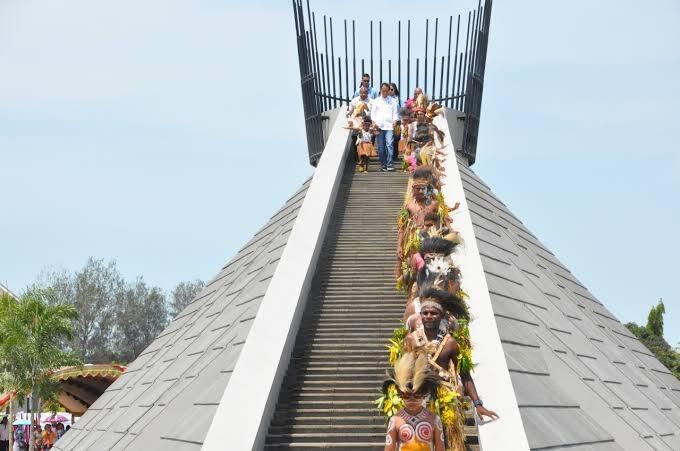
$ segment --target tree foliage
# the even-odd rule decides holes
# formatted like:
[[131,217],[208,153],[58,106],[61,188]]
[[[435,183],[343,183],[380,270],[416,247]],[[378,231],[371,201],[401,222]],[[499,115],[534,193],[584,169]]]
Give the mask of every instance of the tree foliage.
[[47,375],[58,368],[79,363],[78,356],[69,349],[62,346],[62,341],[73,338],[73,322],[77,320],[78,314],[73,305],[65,303],[55,302],[53,293],[41,289],[33,288],[26,291],[15,303],[4,300],[0,322],[0,358],[4,366],[12,369],[2,380],[12,379],[12,384],[17,388],[16,392],[25,395],[34,389],[42,390],[41,385],[44,381],[48,392],[52,381]]
[[123,292],[116,309],[116,320],[115,341],[118,360],[126,362],[132,361],[139,354],[160,334],[167,324],[168,312],[164,294],[159,287],[149,287],[140,276],[134,284],[130,284]]
[[193,281],[182,282],[177,285],[172,292],[171,297],[171,313],[173,317],[177,316],[182,311],[183,311],[205,286],[203,281],[197,279]]
[[87,363],[109,361],[113,356],[113,350],[109,348],[112,341],[116,306],[124,288],[124,281],[117,268],[115,262],[106,263],[102,260],[89,258],[82,270],[71,273],[64,271],[43,274],[41,283],[50,288],[56,293],[58,302],[65,302],[73,305],[79,314],[78,318],[74,323],[74,336],[71,344]]
[[640,326],[635,323],[624,324],[656,357],[661,363],[673,373],[676,378],[680,379],[680,354],[677,349],[673,349],[666,341],[663,337],[663,316],[665,312],[664,304],[660,301],[657,305],[650,310],[646,326]]
[[664,328],[663,316],[665,312],[665,308],[661,299],[657,305],[649,311],[646,329],[653,335],[657,337],[663,337],[663,326]]
[[62,271],[44,272],[39,279],[39,285],[51,289],[55,294],[55,302],[68,303],[74,306],[79,315],[73,324],[74,332],[73,339],[63,344],[73,348],[86,363],[120,362],[129,363],[141,353],[162,331],[167,325],[170,316],[187,304],[204,285],[202,281],[182,282],[175,287],[172,293],[172,302],[168,303],[166,296],[161,288],[147,284],[141,276],[132,281],[126,281],[114,261],[106,262],[102,259],[89,258],[82,269],[74,272]]
[[28,290],[17,300],[10,299],[6,294],[0,301],[0,382],[0,390],[12,392],[14,396],[25,397],[30,394],[33,400],[54,401],[58,394],[59,384],[52,376],[53,372],[61,367],[79,364],[80,360],[74,352],[62,345],[65,341],[73,338],[73,325],[78,319],[78,313],[72,304],[62,303],[54,300],[54,292],[33,288]]

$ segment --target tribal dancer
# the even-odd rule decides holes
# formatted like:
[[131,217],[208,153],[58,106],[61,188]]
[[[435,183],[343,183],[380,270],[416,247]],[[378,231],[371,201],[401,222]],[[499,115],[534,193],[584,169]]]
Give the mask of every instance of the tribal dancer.
[[409,293],[414,281],[415,273],[411,271],[411,257],[419,250],[420,242],[420,231],[424,226],[427,213],[439,213],[439,204],[433,192],[430,178],[431,172],[425,168],[419,166],[411,175],[404,206],[400,213],[398,221],[397,260],[396,274],[398,287]]
[[411,112],[406,108],[402,108],[400,111],[401,120],[400,129],[400,138],[398,146],[398,150],[400,155],[404,155],[411,146],[408,142],[410,138],[410,133],[413,129],[411,126],[413,119]]
[[[499,418],[496,413],[485,408],[478,396],[474,382],[470,374],[471,362],[469,343],[460,343],[462,334],[466,334],[469,317],[464,302],[451,294],[434,288],[427,288],[420,293],[420,322],[423,328],[417,327],[404,338],[404,349],[421,349],[428,353],[428,361],[432,369],[440,378],[440,396],[458,400],[447,413],[442,412],[448,449],[455,450],[464,450],[463,421],[463,410],[459,397],[465,395],[470,397],[481,420],[486,416],[490,418]],[[451,322],[450,316],[454,317],[458,325],[452,338],[450,324],[446,331],[442,330],[442,321]]]
[[[462,244],[463,240],[459,233],[448,226],[442,226],[440,216],[438,213],[428,213],[425,217],[424,222],[424,226],[421,230],[421,241],[427,238],[439,237],[452,242],[455,244]],[[457,203],[450,211],[455,211],[461,204]]]
[[[460,271],[455,265],[453,261],[452,255],[457,244],[451,241],[436,236],[434,237],[427,237],[421,242],[419,251],[412,256],[410,263],[411,265],[410,270],[417,275],[415,289],[419,290],[428,285],[431,285],[437,288],[458,296],[465,297],[464,293],[460,293]],[[409,301],[404,318],[404,321],[414,311],[408,310],[411,306]]]
[[444,133],[435,125],[427,120],[426,111],[424,108],[417,108],[414,110],[415,116],[415,126],[410,139],[419,162],[424,165],[428,165],[435,164],[435,160],[439,159],[445,155],[442,151],[443,147],[437,147],[435,139],[439,140],[440,146],[444,138]]
[[394,370],[394,378],[385,382],[383,389],[386,397],[392,394],[398,395],[402,407],[392,415],[388,422],[385,451],[445,451],[444,430],[440,417],[425,407],[425,402],[428,397],[435,397],[437,392],[437,379],[428,366],[427,354],[407,353],[396,362]]
[[395,271],[398,288],[403,289],[408,295],[416,278],[411,263],[412,256],[419,250],[422,231],[426,228],[425,218],[435,214],[439,216],[439,223],[449,227],[451,221],[449,215],[452,210],[446,204],[441,192],[434,187],[433,183],[439,185],[439,180],[434,176],[434,172],[431,167],[421,166],[416,169],[410,177],[405,204],[400,213],[398,221],[397,266]]

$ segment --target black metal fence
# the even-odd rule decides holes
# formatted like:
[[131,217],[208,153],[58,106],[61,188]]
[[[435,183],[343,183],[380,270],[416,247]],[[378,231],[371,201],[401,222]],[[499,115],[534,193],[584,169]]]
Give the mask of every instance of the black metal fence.
[[[472,165],[475,160],[479,126],[492,0],[478,0],[477,9],[467,12],[467,23],[461,24],[461,15],[448,17],[448,35],[446,52],[438,55],[439,32],[446,32],[446,21],[426,19],[424,41],[425,45],[423,58],[412,56],[412,20],[397,22],[397,58],[383,58],[383,21],[369,21],[370,42],[368,58],[357,58],[356,20],[344,20],[342,24],[340,48],[344,48],[344,55],[336,55],[334,20],[324,15],[318,21],[307,0],[304,8],[302,0],[293,0],[304,112],[310,163],[315,166],[324,148],[323,113],[349,103],[357,88],[362,73],[370,73],[372,82],[393,81],[401,88],[402,80],[406,81],[404,95],[409,95],[412,87],[421,87],[432,101],[464,113],[465,124],[461,151]],[[377,50],[374,43],[377,23]],[[433,46],[429,43],[433,33]],[[377,68],[378,78],[373,77]],[[324,38],[320,43],[319,34]],[[431,46],[434,53],[429,55]],[[375,49],[379,53],[375,59]],[[415,61],[415,71],[411,70]]]

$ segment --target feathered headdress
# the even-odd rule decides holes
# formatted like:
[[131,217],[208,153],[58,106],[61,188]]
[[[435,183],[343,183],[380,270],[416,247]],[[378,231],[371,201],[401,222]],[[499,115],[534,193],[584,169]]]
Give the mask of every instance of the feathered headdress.
[[439,104],[435,103],[430,103],[427,108],[426,113],[426,117],[431,120],[432,119],[443,112],[443,108]]
[[419,297],[422,308],[430,304],[438,306],[439,309],[450,313],[459,319],[464,319],[469,322],[470,317],[468,307],[464,299],[459,296],[440,289],[433,285],[434,280],[430,280],[422,286],[419,293]]
[[457,244],[453,242],[440,237],[430,237],[425,239],[421,242],[420,249],[420,254],[441,254],[447,256],[451,254],[454,250]]
[[428,364],[428,357],[426,353],[414,351],[403,354],[395,363],[392,374],[388,374],[388,378],[383,384],[383,392],[386,392],[389,386],[394,384],[400,393],[419,393],[424,395],[431,394],[436,394],[436,390],[439,383],[439,379]]

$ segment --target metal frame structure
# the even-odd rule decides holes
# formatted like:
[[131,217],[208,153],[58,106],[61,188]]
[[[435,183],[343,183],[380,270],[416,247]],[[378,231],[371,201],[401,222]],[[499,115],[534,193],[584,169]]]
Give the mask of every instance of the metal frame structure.
[[[423,60],[419,57],[413,58],[411,50],[411,20],[397,22],[397,45],[398,53],[394,67],[392,58],[383,58],[383,22],[378,20],[378,58],[374,60],[374,20],[369,23],[370,41],[368,66],[365,58],[357,59],[356,21],[351,19],[351,31],[347,19],[343,20],[344,42],[344,55],[335,56],[334,25],[333,18],[323,15],[318,24],[323,33],[323,42],[318,39],[316,14],[310,8],[309,0],[303,5],[303,0],[293,0],[304,114],[310,163],[316,166],[324,147],[324,113],[349,103],[357,87],[358,75],[369,73],[373,82],[376,65],[380,81],[393,81],[393,66],[395,71],[397,85],[401,87],[402,75],[406,75],[406,94],[411,92],[411,80],[416,79],[413,87],[420,86],[422,71],[422,87],[431,100],[445,107],[463,112],[465,123],[461,149],[455,149],[465,156],[470,164],[475,162],[480,119],[492,0],[478,0],[477,9],[468,12],[465,30],[461,29],[461,15],[458,13],[454,28],[454,16],[449,17],[447,56],[437,54],[440,28],[440,18],[425,21],[425,48]],[[402,67],[402,24],[406,29],[406,64]],[[434,29],[433,54],[429,56],[431,27]],[[415,61],[415,74],[411,74],[412,61]],[[387,75],[382,71],[387,65]]]

